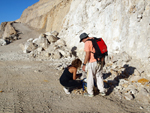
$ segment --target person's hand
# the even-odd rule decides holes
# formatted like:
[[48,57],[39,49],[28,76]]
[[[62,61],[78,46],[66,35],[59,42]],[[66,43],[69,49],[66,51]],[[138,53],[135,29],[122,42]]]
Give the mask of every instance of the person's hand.
[[85,65],[83,65],[82,70],[85,71]]
[[77,73],[77,78],[80,78],[82,75],[82,73],[78,74]]

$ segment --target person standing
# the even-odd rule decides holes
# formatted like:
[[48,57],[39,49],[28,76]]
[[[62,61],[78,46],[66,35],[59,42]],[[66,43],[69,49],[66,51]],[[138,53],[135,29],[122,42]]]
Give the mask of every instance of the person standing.
[[[88,70],[87,75],[87,93],[84,93],[85,96],[93,97],[94,95],[93,91],[94,83],[94,78],[97,85],[98,90],[99,88],[100,95],[104,96],[106,95],[105,92],[104,86],[102,73],[101,66],[102,65],[98,65],[97,61],[94,57],[94,54],[92,54],[96,51],[95,50],[93,47],[92,41],[88,41],[88,39],[92,39],[94,37],[89,37],[88,34],[84,33],[83,32],[80,36],[80,42],[83,42],[84,44],[84,50],[86,54],[85,55],[84,61],[83,65],[82,70],[85,71],[85,67],[87,66],[87,72]],[[103,57],[102,59],[104,59]]]

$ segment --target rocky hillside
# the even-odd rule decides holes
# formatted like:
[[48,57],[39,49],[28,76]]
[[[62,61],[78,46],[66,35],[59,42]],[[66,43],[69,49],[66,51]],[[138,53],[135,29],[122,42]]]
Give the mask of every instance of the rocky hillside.
[[[150,36],[149,32],[150,28],[149,22],[150,18],[150,2],[147,0],[138,0],[134,1],[128,0],[94,0],[96,1],[85,0],[81,1],[75,0],[76,1],[72,1],[71,7],[69,12],[66,16],[66,20],[64,24],[62,25],[64,26],[60,34],[62,34],[59,36],[66,38],[67,43],[70,47],[74,46],[78,47],[80,52],[81,45],[77,42],[79,42],[79,35],[83,32],[91,33],[90,34],[90,36],[103,37],[106,42],[108,46],[109,52],[109,54],[121,52],[126,51],[129,55],[142,60],[146,62],[149,62],[150,52],[149,54],[150,48],[150,40],[149,36]],[[73,40],[69,37],[73,37],[74,42]]]
[[150,76],[150,68],[149,70],[150,64],[150,31],[149,33],[150,27],[150,0],[133,0],[135,1],[129,0],[93,0],[95,1],[87,0],[54,0],[40,0],[40,1],[24,10],[24,11],[21,17],[18,21],[24,23],[26,23],[31,26],[39,30],[43,30],[47,32],[55,31],[59,32],[59,37],[64,39],[67,45],[71,50],[73,47],[77,47],[78,56],[83,57],[83,44],[79,42],[79,35],[83,32],[91,33],[88,35],[92,37],[94,36],[103,38],[108,46],[109,55],[113,55],[113,54],[126,52],[131,57],[140,61],[144,64],[144,68],[148,72],[147,76]]
[[[107,95],[113,94],[118,98],[121,102],[123,99],[136,101],[140,105],[139,109],[144,110],[150,111],[150,67],[150,43],[149,34],[148,30],[150,29],[149,21],[150,15],[150,2],[147,0],[138,0],[134,1],[124,0],[93,0],[95,1],[87,0],[81,0],[83,1],[75,0],[40,0],[39,2],[31,6],[24,11],[20,19],[15,22],[5,22],[1,24],[0,29],[0,45],[4,46],[0,48],[0,61],[23,60],[51,61],[55,62],[49,65],[56,69],[62,71],[66,66],[70,64],[74,56],[79,56],[82,61],[84,57],[83,50],[83,43],[79,43],[79,35],[83,32],[90,33],[89,36],[103,37],[103,38],[108,46],[109,54],[108,58],[106,60],[106,64],[103,70],[104,79],[105,87],[107,91]],[[83,75],[87,75],[80,70],[79,70]],[[34,72],[40,72],[39,70]],[[5,46],[7,44],[11,45]],[[126,105],[122,107],[125,108]]]
[[23,14],[22,14],[20,19],[16,21],[24,23],[26,23],[32,27],[33,27],[39,30],[54,31],[54,30],[59,31],[62,29],[62,24],[64,16],[65,17],[69,10],[70,6],[71,0],[40,0],[40,1],[36,3],[24,10]]

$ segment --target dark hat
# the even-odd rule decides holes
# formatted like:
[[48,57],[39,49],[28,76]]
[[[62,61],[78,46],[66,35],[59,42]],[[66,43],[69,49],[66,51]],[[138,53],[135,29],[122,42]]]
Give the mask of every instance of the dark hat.
[[83,32],[80,36],[80,42],[82,42],[82,40],[88,37],[88,34],[84,33]]

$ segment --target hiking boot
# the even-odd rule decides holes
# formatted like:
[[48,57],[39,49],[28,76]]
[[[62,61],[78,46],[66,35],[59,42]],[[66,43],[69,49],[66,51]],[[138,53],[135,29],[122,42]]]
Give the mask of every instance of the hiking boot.
[[66,94],[70,94],[69,89],[66,89],[65,87],[63,88]]
[[85,93],[84,92],[84,96],[94,97],[94,95],[93,94]]
[[102,96],[105,96],[107,94],[104,92],[100,92],[101,97]]

